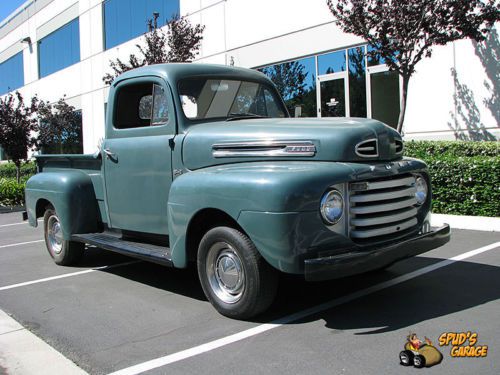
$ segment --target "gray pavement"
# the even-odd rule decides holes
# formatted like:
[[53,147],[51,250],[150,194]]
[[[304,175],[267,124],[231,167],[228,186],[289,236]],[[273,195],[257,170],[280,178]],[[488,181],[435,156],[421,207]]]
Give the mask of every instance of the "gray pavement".
[[[323,283],[306,283],[293,277],[282,277],[278,297],[268,313],[250,322],[236,321],[220,316],[205,299],[194,270],[175,270],[143,262],[2,290],[4,286],[111,265],[118,265],[131,259],[89,247],[79,267],[60,267],[53,264],[42,242],[4,247],[11,244],[42,240],[41,228],[34,229],[25,224],[9,225],[21,222],[19,213],[0,214],[0,308],[6,312],[66,357],[91,374],[105,374],[207,343],[356,292],[478,248],[500,241],[500,233],[454,230],[450,244],[418,257],[399,262],[385,271]],[[150,374],[220,374],[274,373],[281,374],[387,374],[410,373],[420,370],[399,366],[398,355],[410,330],[415,331],[421,339],[426,336],[436,343],[441,332],[477,331],[480,344],[490,346],[487,358],[451,358],[448,347],[439,347],[444,356],[443,363],[424,371],[452,374],[472,373],[497,374],[500,363],[500,325],[497,320],[500,313],[500,247],[491,250],[334,307],[228,345],[151,370]]]

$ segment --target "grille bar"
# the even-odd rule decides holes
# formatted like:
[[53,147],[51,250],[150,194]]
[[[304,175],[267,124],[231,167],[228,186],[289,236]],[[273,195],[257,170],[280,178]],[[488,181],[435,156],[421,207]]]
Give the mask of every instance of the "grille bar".
[[385,215],[369,218],[351,219],[351,224],[357,226],[371,226],[378,225],[386,223],[390,223],[399,221],[414,217],[417,213],[417,209],[413,207],[405,210],[405,211],[394,214]]
[[369,202],[386,200],[399,198],[409,196],[414,196],[416,192],[416,187],[409,187],[401,190],[393,190],[386,192],[377,193],[360,195],[355,195],[350,197],[350,202],[354,203],[361,202]]
[[380,228],[368,230],[357,230],[351,231],[351,237],[356,238],[365,238],[374,237],[396,233],[412,227],[418,224],[417,218],[413,218],[413,219],[403,222]]

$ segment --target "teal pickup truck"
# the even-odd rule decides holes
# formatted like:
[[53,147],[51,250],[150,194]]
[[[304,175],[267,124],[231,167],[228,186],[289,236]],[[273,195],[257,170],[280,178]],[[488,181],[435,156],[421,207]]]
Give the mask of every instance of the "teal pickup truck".
[[384,268],[397,261],[438,247],[449,241],[450,226],[430,229],[431,188],[426,166],[422,161],[403,157],[403,141],[396,131],[376,120],[356,118],[291,118],[282,99],[270,80],[257,71],[232,67],[200,64],[160,64],[129,71],[117,78],[110,89],[104,138],[99,152],[89,155],[37,155],[38,173],[26,183],[27,216],[31,225],[37,227],[37,218],[42,218],[47,249],[57,265],[75,264],[84,253],[85,244],[177,268],[196,264],[201,284],[207,298],[220,313],[233,318],[249,318],[266,310],[275,298],[279,272],[302,275],[309,281],[333,279]]

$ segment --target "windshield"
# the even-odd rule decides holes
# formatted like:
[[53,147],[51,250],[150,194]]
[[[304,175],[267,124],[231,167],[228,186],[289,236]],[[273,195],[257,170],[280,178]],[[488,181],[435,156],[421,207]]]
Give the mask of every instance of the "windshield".
[[288,116],[286,110],[274,89],[264,83],[229,79],[222,79],[207,77],[180,79],[178,87],[184,115],[191,120],[198,120],[216,118],[224,118],[231,120],[266,117],[281,118]]

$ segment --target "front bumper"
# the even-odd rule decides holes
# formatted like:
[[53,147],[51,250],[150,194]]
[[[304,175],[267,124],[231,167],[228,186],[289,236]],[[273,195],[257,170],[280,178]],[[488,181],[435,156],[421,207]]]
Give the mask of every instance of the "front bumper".
[[318,281],[335,279],[362,273],[386,267],[394,262],[426,252],[446,244],[450,239],[450,228],[447,223],[444,226],[432,231],[398,243],[370,250],[359,250],[332,256],[305,260],[305,279],[308,281]]

